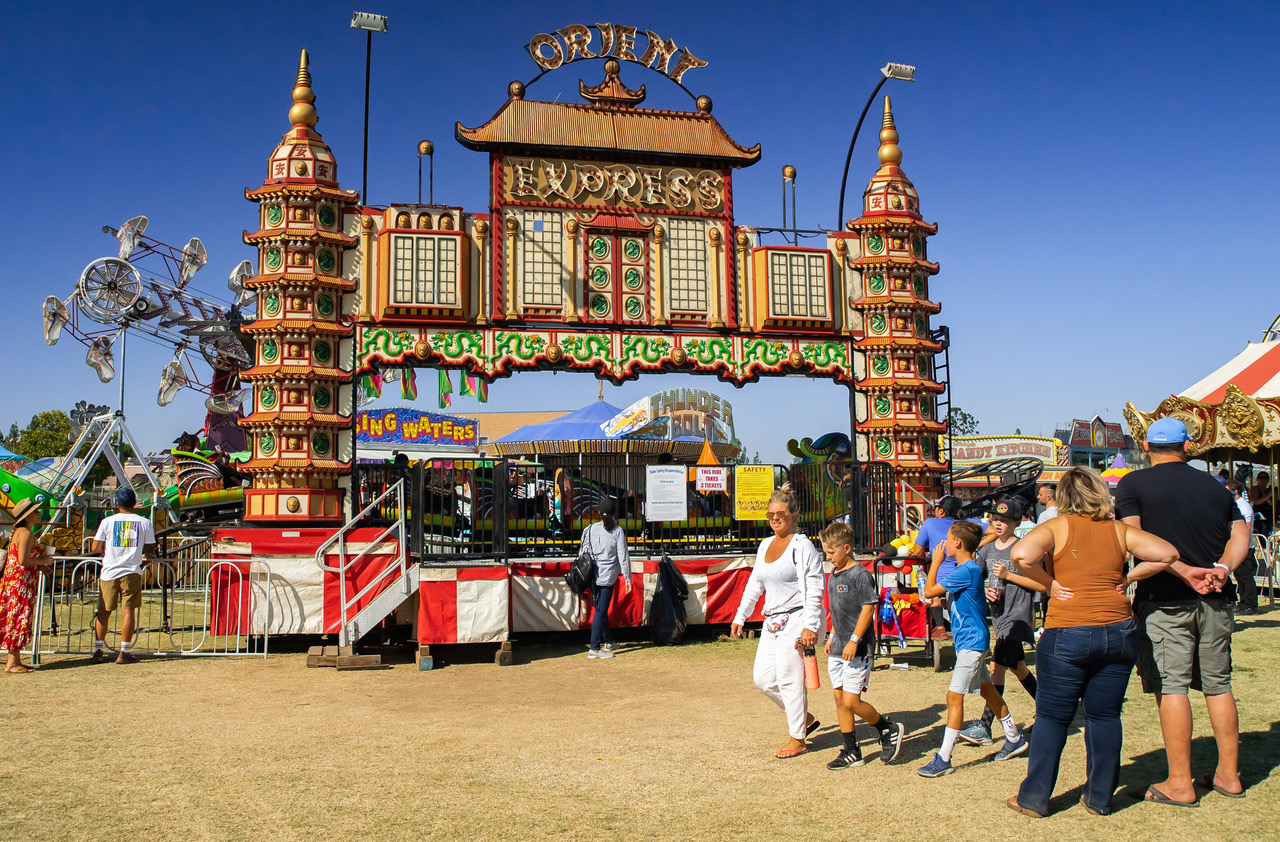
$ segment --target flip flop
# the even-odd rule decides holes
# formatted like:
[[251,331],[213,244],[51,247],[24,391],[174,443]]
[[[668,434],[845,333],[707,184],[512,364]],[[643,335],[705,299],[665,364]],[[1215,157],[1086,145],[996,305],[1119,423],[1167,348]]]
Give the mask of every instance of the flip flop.
[[815,718],[806,728],[805,731],[805,735],[807,736],[811,734],[818,729],[821,725],[820,721]]
[[1199,806],[1198,800],[1188,802],[1172,799],[1154,786],[1149,786],[1144,796],[1144,800],[1149,802],[1174,806],[1191,808],[1195,808]]
[[24,665],[17,668],[12,668],[6,667],[4,671],[8,674],[28,674],[35,671],[31,668]]
[[774,757],[778,759],[789,759],[799,756],[808,752],[808,746],[795,749],[782,749],[776,752],[775,753]]
[[1193,781],[1195,785],[1209,789],[1225,797],[1236,799],[1241,799],[1245,797],[1245,791],[1237,793],[1229,791],[1215,784],[1213,774],[1201,776]]

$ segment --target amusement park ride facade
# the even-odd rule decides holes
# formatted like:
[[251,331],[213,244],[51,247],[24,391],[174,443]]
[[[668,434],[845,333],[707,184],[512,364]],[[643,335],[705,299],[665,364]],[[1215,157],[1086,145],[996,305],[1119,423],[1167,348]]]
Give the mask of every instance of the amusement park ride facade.
[[934,357],[941,349],[929,326],[941,307],[928,296],[937,265],[927,260],[927,239],[938,230],[922,218],[917,191],[905,174],[889,99],[885,97],[877,169],[864,193],[862,212],[841,231],[826,232],[823,248],[762,245],[757,229],[736,223],[733,211],[734,174],[760,160],[760,146],[742,146],[714,119],[710,97],[697,96],[694,111],[644,109],[645,88],[629,89],[619,77],[624,61],[651,66],[678,84],[704,61],[649,32],[649,48],[637,57],[634,27],[600,25],[598,45],[590,28],[575,26],[533,39],[529,52],[544,72],[583,58],[605,58],[603,82],[579,84],[582,104],[527,100],[525,83],[513,82],[494,117],[474,128],[456,125],[458,143],[489,155],[490,207],[478,213],[451,206],[396,203],[384,208],[362,206],[357,193],[340,188],[335,157],[320,135],[306,51],[301,54],[288,131],[270,156],[264,185],[245,193],[259,208],[257,226],[244,240],[258,249],[257,273],[243,283],[258,294],[257,320],[243,328],[257,346],[252,366],[241,375],[253,389],[252,409],[242,421],[250,452],[246,521],[318,523],[340,522],[353,463],[354,381],[364,372],[401,365],[456,369],[488,380],[537,369],[588,371],[616,383],[651,373],[699,372],[739,386],[769,376],[805,374],[853,387],[857,458],[892,463],[899,478],[928,493],[939,489],[946,466],[938,401],[946,386],[934,377]]

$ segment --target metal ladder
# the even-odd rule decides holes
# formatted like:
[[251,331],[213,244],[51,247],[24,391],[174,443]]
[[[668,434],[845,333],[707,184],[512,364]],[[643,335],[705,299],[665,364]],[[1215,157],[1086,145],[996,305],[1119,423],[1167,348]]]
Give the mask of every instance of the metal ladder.
[[[940,351],[935,357],[931,379],[946,386],[946,390],[935,398],[935,410],[934,417],[947,423],[946,437],[947,447],[946,458],[948,469],[945,479],[947,494],[952,493],[951,480],[952,443],[954,436],[950,423],[950,413],[952,405],[949,366],[949,356],[950,334],[948,326],[943,325],[929,331],[929,339],[941,345]],[[940,356],[940,363],[936,360]]]
[[[406,497],[403,478],[379,495],[320,545],[315,554],[316,565],[323,571],[337,574],[339,585],[339,646],[352,646],[419,589],[419,573],[410,562],[407,547]],[[355,594],[348,596],[348,573],[352,567],[374,551],[384,541],[394,534],[397,544],[397,557]],[[393,508],[396,513],[396,520],[355,555],[348,555],[347,537],[371,511]],[[334,544],[338,546],[336,567],[325,563],[326,553]],[[354,609],[367,595],[376,591],[376,596],[358,611]]]

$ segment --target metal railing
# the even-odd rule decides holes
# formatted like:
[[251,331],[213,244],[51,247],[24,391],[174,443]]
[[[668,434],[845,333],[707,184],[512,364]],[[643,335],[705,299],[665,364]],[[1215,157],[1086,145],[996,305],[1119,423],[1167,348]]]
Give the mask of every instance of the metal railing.
[[[726,471],[724,491],[700,491],[693,466],[688,466],[687,518],[677,521],[647,521],[644,516],[647,465],[622,461],[579,462],[561,466],[522,464],[508,461],[437,459],[406,466],[360,465],[357,478],[362,512],[355,520],[367,519],[367,525],[389,523],[403,514],[407,517],[409,556],[425,564],[500,563],[513,559],[572,556],[577,554],[583,528],[600,519],[599,504],[606,496],[618,501],[618,518],[635,554],[750,553],[771,531],[766,520],[740,520],[735,517],[736,477],[731,467]],[[893,468],[888,464],[834,461],[772,466],[774,488],[789,480],[796,491],[801,512],[798,528],[815,539],[829,521],[843,516],[853,525],[858,548],[878,549],[896,536]],[[388,497],[390,488],[404,483],[406,499]]]
[[[152,559],[143,565],[142,605],[136,610],[135,629],[131,651],[144,654],[193,656],[236,655],[267,656],[269,647],[271,570],[265,562],[196,558],[190,559]],[[92,654],[96,638],[95,620],[99,605],[100,557],[61,556],[52,558],[53,573],[40,575],[32,622],[35,634],[28,650],[37,663],[43,654]],[[123,612],[119,606],[111,615],[105,640],[106,648],[117,652]]]
[[[411,591],[407,575],[409,568],[406,528],[406,506],[405,481],[398,478],[391,486],[376,496],[359,512],[316,549],[315,556],[316,564],[321,570],[337,574],[339,587],[339,601],[340,645],[349,645],[355,641],[348,640],[350,623],[358,611],[353,610],[370,594],[376,596],[386,590],[384,584],[389,578],[402,580],[406,598]],[[353,567],[376,551],[394,533],[396,537],[396,559],[368,580],[354,595],[348,597],[348,578]],[[347,536],[375,512],[380,518],[393,520],[376,538],[369,540],[356,555],[348,556]],[[336,544],[338,564],[334,566],[325,563],[326,555]]]
[[1280,543],[1280,535],[1274,534],[1270,537],[1259,534],[1253,534],[1252,539],[1255,558],[1259,563],[1259,568],[1255,576],[1255,583],[1258,578],[1265,578],[1268,596],[1268,606],[1275,607],[1275,584],[1277,576],[1277,566],[1280,561],[1277,557],[1277,550]]

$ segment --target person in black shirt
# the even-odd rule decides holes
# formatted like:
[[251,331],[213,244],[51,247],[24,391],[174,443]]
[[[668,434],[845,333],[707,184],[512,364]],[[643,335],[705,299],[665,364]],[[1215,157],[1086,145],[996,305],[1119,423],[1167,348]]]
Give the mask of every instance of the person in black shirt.
[[[1213,476],[1187,465],[1189,440],[1184,424],[1173,418],[1160,418],[1150,425],[1144,445],[1153,466],[1124,476],[1117,489],[1116,516],[1128,524],[1167,540],[1178,550],[1180,558],[1169,570],[1138,582],[1135,603],[1140,635],[1138,669],[1145,692],[1156,694],[1168,768],[1168,779],[1148,788],[1146,799],[1154,802],[1194,807],[1198,801],[1194,782],[1233,797],[1244,792],[1238,774],[1238,714],[1231,688],[1231,639],[1235,591],[1229,577],[1245,558],[1250,542],[1249,528],[1230,494]],[[1188,695],[1190,688],[1203,692],[1218,748],[1216,773],[1193,782],[1190,765],[1192,717]]]

